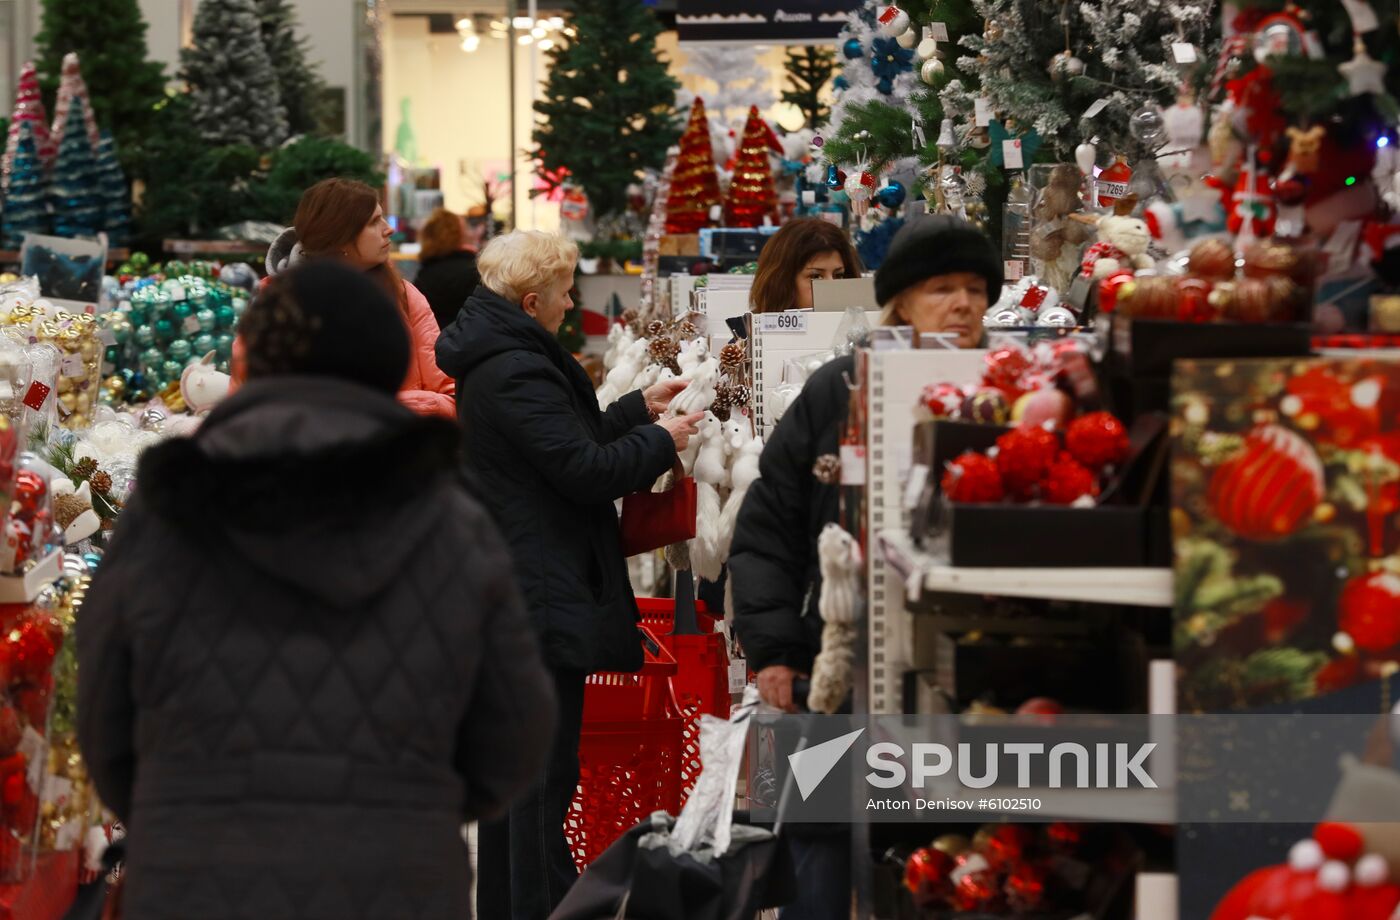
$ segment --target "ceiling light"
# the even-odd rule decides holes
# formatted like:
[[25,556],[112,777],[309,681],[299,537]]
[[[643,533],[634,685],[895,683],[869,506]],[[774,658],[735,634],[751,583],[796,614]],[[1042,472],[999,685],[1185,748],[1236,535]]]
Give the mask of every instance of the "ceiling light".
[[528,16],[516,16],[512,21],[513,28],[520,30],[526,30],[531,29],[534,25],[534,20]]
[[543,25],[536,25],[531,31],[531,35],[536,39],[542,39],[546,37],[548,33],[547,28]]
[[480,37],[475,34],[470,34],[465,37],[461,44],[461,50],[468,53],[474,52],[479,48],[480,42]]
[[504,33],[509,31],[509,23],[503,20],[494,20],[490,23],[490,27],[493,32]]
[[554,47],[555,42],[551,39],[545,38],[538,42],[538,48],[542,51],[547,51]]
[[528,33],[526,33],[519,36],[517,40],[520,45],[525,46],[532,44],[534,40],[533,36]]
[[460,32],[467,32],[474,31],[474,23],[472,19],[468,17],[464,17],[456,21],[455,28]]
[[558,16],[548,18],[547,23],[549,27],[554,30],[559,30],[563,28],[564,24],[563,18]]

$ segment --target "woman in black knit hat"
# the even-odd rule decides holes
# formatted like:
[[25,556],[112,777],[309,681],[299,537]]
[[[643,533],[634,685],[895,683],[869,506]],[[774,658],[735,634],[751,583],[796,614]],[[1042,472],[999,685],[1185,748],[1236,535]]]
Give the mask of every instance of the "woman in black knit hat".
[[553,690],[515,579],[507,547],[487,513],[460,485],[456,424],[415,414],[395,399],[411,361],[409,332],[389,294],[362,273],[327,261],[279,274],[250,306],[240,330],[246,344],[248,383],[214,410],[194,437],[170,439],[143,454],[137,483],[77,626],[79,741],[100,798],[129,828],[122,909],[131,918],[326,920],[470,917],[471,870],[460,828],[467,821],[498,816],[536,779],[549,748],[556,711]]
[[[760,460],[761,478],[751,486],[740,512],[729,562],[734,626],[750,667],[758,674],[759,692],[768,704],[793,713],[806,702],[793,696],[794,679],[807,676],[820,649],[822,622],[816,608],[821,588],[816,540],[825,526],[838,520],[839,486],[820,482],[813,476],[813,465],[822,455],[837,454],[849,407],[847,380],[854,375],[854,357],[848,356],[831,361],[813,375],[768,440]],[[975,348],[983,339],[982,315],[1000,293],[1003,280],[1001,255],[986,237],[966,223],[943,215],[914,221],[900,230],[875,277],[876,296],[884,311],[882,324],[910,326],[919,334],[949,333],[960,348]],[[849,917],[850,882],[849,839],[843,834],[811,834],[791,836],[799,877],[799,901],[782,912],[787,920]]]

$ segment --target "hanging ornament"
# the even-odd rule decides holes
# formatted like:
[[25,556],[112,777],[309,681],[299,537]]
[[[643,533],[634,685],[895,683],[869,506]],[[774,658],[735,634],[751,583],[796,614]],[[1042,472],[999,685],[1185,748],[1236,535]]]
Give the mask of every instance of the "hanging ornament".
[[1253,54],[1257,63],[1264,64],[1272,57],[1298,57],[1306,54],[1306,43],[1304,27],[1296,15],[1287,12],[1269,16],[1261,21],[1254,34]]
[[1128,194],[1133,172],[1123,156],[1119,155],[1113,164],[1099,175],[1095,183],[1096,196],[1099,206],[1111,207],[1121,198]]
[[1400,644],[1400,576],[1380,571],[1348,581],[1342,591],[1338,603],[1339,626],[1360,649],[1373,652],[1382,652]]
[[1386,92],[1384,82],[1386,71],[1386,65],[1370,57],[1362,39],[1358,34],[1354,44],[1353,58],[1346,63],[1338,66],[1338,70],[1348,82],[1350,95],[1354,97],[1370,94],[1382,95]]
[[910,21],[909,15],[897,6],[892,4],[879,14],[878,18],[881,34],[891,38],[900,35],[909,29]]
[[828,166],[827,176],[825,182],[826,186],[832,190],[839,190],[844,187],[846,180],[846,175],[834,164]]
[[880,206],[892,211],[897,209],[906,201],[907,191],[903,184],[895,180],[890,180],[886,185],[879,189],[875,197],[877,202]]
[[1004,36],[1004,28],[997,20],[993,19],[986,20],[983,36],[984,40],[989,43],[996,43],[1001,41]]
[[940,128],[940,132],[937,141],[937,146],[945,155],[955,149],[957,144],[953,120],[946,118],[943,119]]
[[1208,499],[1218,520],[1239,536],[1255,540],[1277,540],[1295,532],[1311,519],[1324,494],[1325,481],[1321,462],[1311,444],[1291,430],[1277,425],[1262,425],[1249,434],[1241,451],[1217,467],[1211,478]]
[[864,56],[864,49],[861,42],[858,38],[852,37],[846,40],[843,45],[843,53],[846,58],[853,60],[858,59]]
[[838,91],[844,91],[850,89],[850,80],[843,74],[836,77],[833,81],[833,88]]
[[1075,152],[1075,160],[1081,174],[1085,176],[1092,176],[1097,157],[1097,148],[1093,143],[1085,142],[1077,146]]
[[853,206],[853,210],[859,215],[863,216],[871,199],[876,183],[875,178],[863,169],[850,175],[845,181],[844,189]]
[[930,37],[922,40],[917,46],[916,53],[921,60],[927,60],[933,58],[937,54],[938,42]]
[[900,34],[897,38],[897,42],[902,48],[909,49],[914,49],[919,44],[920,40],[919,33],[912,28]]
[[1132,136],[1150,150],[1160,149],[1168,140],[1167,126],[1162,108],[1155,103],[1147,103],[1132,113],[1129,122],[1129,129]]
[[1049,66],[1049,72],[1053,80],[1057,81],[1082,75],[1085,69],[1084,62],[1067,49],[1055,55],[1052,59]]
[[923,63],[920,73],[922,79],[926,84],[935,85],[941,80],[945,73],[945,67],[942,61],[935,58],[930,58]]

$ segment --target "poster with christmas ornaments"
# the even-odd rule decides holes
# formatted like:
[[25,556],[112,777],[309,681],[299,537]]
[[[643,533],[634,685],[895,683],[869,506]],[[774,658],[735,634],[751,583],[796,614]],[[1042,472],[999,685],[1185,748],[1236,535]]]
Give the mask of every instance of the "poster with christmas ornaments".
[[1180,709],[1186,712],[1237,710],[1297,702],[1380,680],[1400,667],[1400,395],[1400,363],[1384,360],[1320,358],[1316,359],[1178,362],[1174,383],[1172,524],[1176,558],[1176,602],[1174,629]]

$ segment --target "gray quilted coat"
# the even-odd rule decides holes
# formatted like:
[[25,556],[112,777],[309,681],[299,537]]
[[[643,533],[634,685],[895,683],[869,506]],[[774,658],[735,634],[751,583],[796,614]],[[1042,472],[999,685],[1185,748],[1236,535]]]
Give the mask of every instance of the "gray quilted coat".
[[143,456],[136,489],[77,624],[80,744],[102,799],[129,827],[125,913],[130,920],[376,920],[469,917],[469,857],[458,831],[465,820],[497,815],[536,778],[552,738],[553,693],[514,582],[510,558],[493,524],[455,477],[458,435],[452,423],[416,417],[382,394],[331,379],[283,377],[252,382],[220,406],[194,438],[168,441]]

